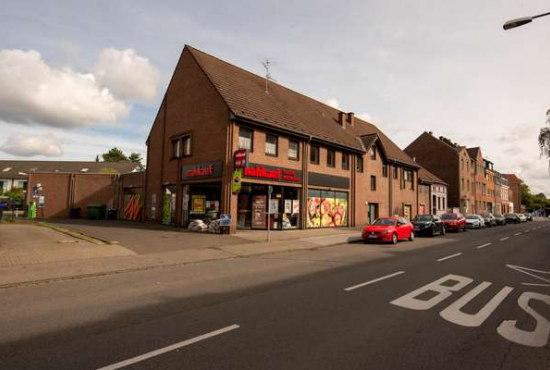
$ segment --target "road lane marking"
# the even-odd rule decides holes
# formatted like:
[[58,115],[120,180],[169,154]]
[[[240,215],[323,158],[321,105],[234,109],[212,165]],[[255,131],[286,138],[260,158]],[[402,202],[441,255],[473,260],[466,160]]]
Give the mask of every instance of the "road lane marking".
[[359,284],[343,289],[348,292],[357,289],[374,283],[397,276],[404,273],[406,271],[398,271],[398,272],[388,275],[378,278]]
[[550,287],[550,284],[546,284],[530,283],[521,283],[522,285],[529,286],[537,286],[546,287]]
[[523,234],[520,232],[516,233],[513,235],[516,236]]
[[524,231],[524,233],[528,233],[531,231],[528,229]]
[[507,264],[506,267],[525,274],[550,284],[550,280],[544,278],[536,275],[531,272],[533,272],[541,274],[545,274],[550,275],[550,272],[533,269],[519,266]]
[[503,237],[505,238],[501,238],[500,241],[504,241],[510,238],[508,237]]
[[491,245],[493,243],[488,243],[481,245],[475,248],[480,249],[481,249]]
[[537,230],[535,229],[537,228],[532,228],[533,231]]
[[439,262],[452,258],[457,257],[463,254],[461,253],[457,253],[455,254],[441,258],[436,261]]
[[139,356],[132,358],[110,365],[97,369],[98,370],[116,370],[148,359],[186,346],[208,339],[239,328],[239,325],[231,325],[221,329],[204,334],[181,342],[173,344],[169,346],[149,352]]

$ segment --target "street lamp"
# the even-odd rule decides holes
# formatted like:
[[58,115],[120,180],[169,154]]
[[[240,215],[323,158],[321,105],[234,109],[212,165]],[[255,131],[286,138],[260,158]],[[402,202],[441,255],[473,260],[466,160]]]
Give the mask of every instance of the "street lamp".
[[508,21],[504,23],[503,28],[505,30],[506,30],[522,26],[533,21],[534,19],[550,15],[550,12],[546,13],[545,13],[533,16],[523,17],[511,20]]

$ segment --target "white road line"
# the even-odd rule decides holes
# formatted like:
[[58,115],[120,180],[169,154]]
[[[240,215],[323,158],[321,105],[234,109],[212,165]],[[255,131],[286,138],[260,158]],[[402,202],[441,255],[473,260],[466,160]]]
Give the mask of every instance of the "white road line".
[[136,357],[132,358],[110,365],[97,369],[98,370],[114,370],[143,361],[156,356],[181,348],[195,343],[204,340],[239,328],[239,325],[231,325],[218,330],[207,333],[166,347],[153,351],[144,354]]
[[529,286],[539,286],[550,287],[550,284],[545,284],[529,283],[521,283],[522,285]]
[[463,254],[461,253],[457,253],[455,254],[441,258],[436,261],[439,262],[452,258],[457,257]]
[[357,289],[374,283],[397,276],[404,273],[406,271],[400,271],[395,273],[378,278],[369,281],[356,285],[343,289],[348,292]]
[[516,236],[523,234],[520,232],[516,233],[513,235]]
[[528,229],[524,231],[524,233],[528,233],[531,231]]
[[481,249],[491,245],[493,243],[488,243],[481,245],[475,248],[480,249]]
[[501,238],[500,241],[504,241],[510,238],[508,237],[503,237],[505,238]]

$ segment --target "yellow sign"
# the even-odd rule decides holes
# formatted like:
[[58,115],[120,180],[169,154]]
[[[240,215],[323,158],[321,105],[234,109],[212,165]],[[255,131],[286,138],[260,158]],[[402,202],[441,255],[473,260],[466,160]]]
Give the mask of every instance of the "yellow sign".
[[239,193],[241,191],[241,187],[243,172],[242,168],[238,168],[234,170],[234,171],[232,179],[232,193],[235,194]]

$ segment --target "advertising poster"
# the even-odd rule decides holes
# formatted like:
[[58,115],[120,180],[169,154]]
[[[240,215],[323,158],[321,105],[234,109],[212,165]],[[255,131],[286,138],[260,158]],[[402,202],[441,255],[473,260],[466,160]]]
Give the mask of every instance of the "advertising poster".
[[310,192],[308,199],[308,210],[307,215],[308,227],[330,227],[347,226],[347,218],[348,206],[347,193],[331,192],[323,192],[323,197],[314,196],[316,192]]
[[191,198],[191,213],[199,214],[203,214],[205,213],[206,205],[206,196],[204,195],[192,195]]
[[300,210],[300,201],[298,200],[293,200],[292,203],[292,214],[299,214]]
[[292,214],[292,200],[288,199],[285,199],[284,202],[284,213]]
[[270,199],[270,203],[269,213],[271,214],[275,214],[279,213],[279,200],[277,199]]
[[266,222],[266,196],[260,195],[256,195],[258,196],[253,196],[252,207],[252,223],[251,227],[257,229],[262,229],[267,227]]

